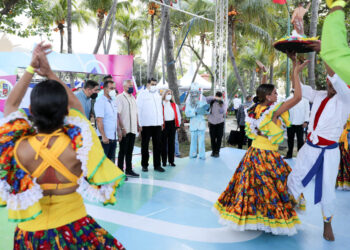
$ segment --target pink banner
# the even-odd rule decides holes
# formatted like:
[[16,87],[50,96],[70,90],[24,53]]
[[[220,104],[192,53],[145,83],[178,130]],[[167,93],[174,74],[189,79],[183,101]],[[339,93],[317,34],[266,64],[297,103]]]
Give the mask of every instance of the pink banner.
[[16,75],[11,75],[9,76],[0,76],[0,111],[3,112],[4,110],[5,103],[8,96],[16,82]]

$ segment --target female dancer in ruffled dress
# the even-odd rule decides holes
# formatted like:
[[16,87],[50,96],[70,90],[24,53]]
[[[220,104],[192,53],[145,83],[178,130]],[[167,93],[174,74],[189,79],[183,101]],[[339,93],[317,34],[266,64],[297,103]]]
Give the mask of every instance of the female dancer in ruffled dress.
[[339,169],[337,177],[336,187],[339,189],[344,190],[350,190],[350,150],[349,146],[350,130],[350,116],[347,121],[347,123],[341,136],[339,142],[339,147],[341,154]]
[[291,169],[278,152],[278,146],[283,140],[283,135],[282,122],[286,126],[290,126],[288,110],[295,105],[301,100],[301,89],[300,85],[299,74],[307,64],[307,61],[302,64],[293,60],[293,70],[294,76],[293,81],[295,92],[294,97],[283,103],[277,103],[277,93],[274,85],[268,84],[261,84],[256,91],[255,104],[246,110],[246,128],[247,136],[253,140],[252,146],[247,151],[237,168],[226,189],[220,196],[214,207],[215,212],[219,213],[219,222],[240,231],[249,230],[259,230],[278,235],[292,235],[297,232],[296,227],[300,222],[298,217],[293,207],[296,204],[294,198],[290,197],[287,190],[287,178]]
[[[5,117],[0,120],[0,204],[7,206],[9,220],[18,223],[14,237],[14,249],[124,249],[123,245],[96,223],[94,219],[87,215],[82,196],[82,194],[106,204],[112,204],[116,203],[115,194],[116,189],[123,181],[125,176],[113,163],[106,158],[97,136],[89,121],[85,118],[81,104],[70,89],[51,71],[46,55],[51,46],[40,43],[33,51],[32,60],[21,79],[16,84],[10,94],[5,106]],[[39,83],[33,88],[30,98],[30,118],[18,108],[35,72],[48,79]]]

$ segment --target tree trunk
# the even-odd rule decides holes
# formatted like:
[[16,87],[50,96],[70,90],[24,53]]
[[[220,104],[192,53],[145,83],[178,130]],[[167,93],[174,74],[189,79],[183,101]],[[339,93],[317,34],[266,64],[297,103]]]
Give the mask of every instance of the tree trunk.
[[214,76],[211,69],[207,66],[209,65],[206,65],[198,53],[193,47],[193,46],[189,44],[185,44],[185,46],[189,47],[200,61],[201,61],[202,64],[206,69],[211,76],[211,81],[213,87],[214,85]]
[[177,75],[175,65],[175,63],[170,63],[174,61],[173,44],[173,42],[171,30],[170,18],[168,15],[164,36],[164,45],[165,51],[166,65],[168,80],[169,87],[173,92],[176,103],[178,104],[180,103],[179,98],[179,93],[177,81]]
[[[177,104],[180,104],[179,96],[179,92],[177,82],[177,76],[176,72],[175,63],[169,63],[174,61],[173,43],[171,29],[170,17],[168,16],[167,15],[165,30],[164,36],[164,40],[165,54],[167,67],[168,81],[169,87],[173,92],[175,100]],[[179,131],[178,129],[179,142],[187,142],[188,140],[187,134],[183,123],[180,126]]]
[[204,47],[205,43],[204,38],[205,40],[205,35],[202,34],[200,40],[201,40],[202,50],[200,58],[200,62],[198,64],[195,73],[194,71],[194,76],[193,76],[191,84],[192,83],[195,81],[195,80],[198,72],[202,63],[202,62],[204,55],[204,49],[205,51]]
[[158,36],[153,54],[153,58],[151,58],[151,63],[149,75],[149,79],[153,77],[156,64],[160,50],[162,42],[164,37],[165,27],[168,19],[169,13],[169,9],[166,7],[162,7],[162,13],[160,30]]
[[128,55],[130,55],[130,38],[128,37],[126,37],[127,49]]
[[244,86],[243,82],[238,69],[233,51],[232,40],[232,34],[234,33],[233,26],[232,22],[229,22],[228,33],[228,50],[230,59],[233,66],[235,75],[237,79],[237,81],[241,89],[244,99],[246,98],[247,94],[246,90]]
[[[115,8],[113,13],[112,14],[112,19],[111,23],[110,32],[107,48],[106,54],[110,54],[109,53],[111,46],[113,36],[115,27],[115,20],[116,16],[117,8]],[[118,5],[118,0],[117,3]]]
[[60,29],[60,53],[63,53],[63,42],[64,30],[62,29]]
[[[67,44],[67,51],[70,55],[72,52],[72,24],[71,20],[72,14],[72,0],[67,0],[67,37],[68,35]],[[72,90],[75,87],[73,73],[70,72],[69,75],[70,86]]]
[[181,54],[179,56],[179,63],[181,74],[182,77],[184,75],[182,63]]
[[98,17],[98,31],[97,42],[98,42],[100,35],[102,31],[103,20],[104,16],[100,17]]
[[[317,33],[318,13],[320,1],[318,0],[312,0],[311,14],[310,31],[309,36],[311,37],[315,37]],[[308,75],[309,85],[313,88],[315,88],[315,52],[313,52],[308,54],[308,60],[310,61],[308,67]]]
[[270,84],[273,84],[273,80],[274,70],[273,64],[271,64],[270,67]]
[[152,59],[153,52],[154,38],[154,15],[151,15],[151,38],[150,47],[149,58],[149,62],[147,72],[147,76],[149,79],[151,69]]
[[72,53],[72,19],[71,21],[72,15],[72,0],[67,0],[67,33],[68,37],[67,41],[68,53]]
[[99,32],[99,36],[95,47],[93,53],[94,54],[96,54],[98,51],[104,36],[107,30],[110,20],[112,16],[115,11],[117,4],[117,2],[119,1],[115,0],[113,2],[113,4],[109,12],[108,13],[103,29]]
[[164,85],[165,83],[165,79],[166,81],[165,76],[165,66],[164,51],[164,43],[163,41],[161,49],[162,51],[161,55],[162,57],[162,61],[161,59],[162,65],[162,76],[163,80],[162,84]]

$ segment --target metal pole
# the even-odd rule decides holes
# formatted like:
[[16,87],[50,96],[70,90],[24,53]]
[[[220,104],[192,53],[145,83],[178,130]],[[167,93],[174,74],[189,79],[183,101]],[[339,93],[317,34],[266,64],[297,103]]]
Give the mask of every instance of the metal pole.
[[[288,98],[290,94],[290,70],[289,59],[287,56],[287,62],[286,79],[286,98]],[[287,31],[287,35],[290,36],[291,28],[290,19],[289,6],[287,1],[286,0],[286,5],[288,16]]]

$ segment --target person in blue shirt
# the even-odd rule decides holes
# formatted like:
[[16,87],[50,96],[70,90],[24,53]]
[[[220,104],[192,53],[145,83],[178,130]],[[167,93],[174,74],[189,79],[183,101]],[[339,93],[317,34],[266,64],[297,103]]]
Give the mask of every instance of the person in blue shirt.
[[104,82],[103,89],[103,95],[96,102],[94,108],[97,124],[97,133],[100,138],[102,146],[106,155],[111,161],[115,163],[115,159],[117,143],[118,139],[117,135],[122,139],[121,133],[120,126],[117,126],[118,120],[118,112],[116,102],[112,99],[116,96],[115,87],[115,83],[110,80]]
[[76,93],[76,96],[79,100],[83,107],[85,115],[89,121],[90,118],[91,108],[91,101],[92,99],[96,99],[98,91],[99,91],[99,84],[96,82],[92,80],[89,80],[85,82],[84,87],[83,89]]

